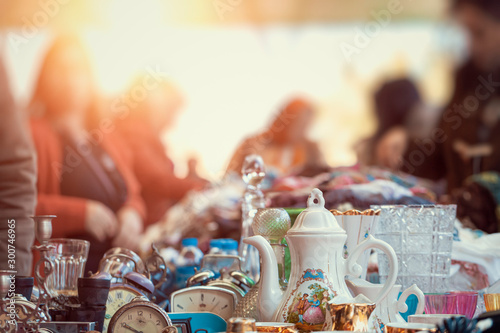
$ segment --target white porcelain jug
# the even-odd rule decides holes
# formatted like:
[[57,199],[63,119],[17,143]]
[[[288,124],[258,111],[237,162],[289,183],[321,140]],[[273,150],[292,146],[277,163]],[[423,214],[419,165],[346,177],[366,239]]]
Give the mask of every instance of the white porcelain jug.
[[280,287],[276,258],[273,250],[267,241],[261,236],[255,236],[244,239],[245,243],[255,246],[258,250],[262,259],[261,276],[259,295],[259,305],[260,319],[264,321],[295,323],[299,330],[312,331],[320,331],[325,321],[326,305],[330,300],[339,303],[348,303],[353,300],[345,281],[345,276],[349,274],[359,278],[361,274],[361,267],[356,262],[359,257],[366,249],[375,248],[382,250],[388,256],[391,268],[386,282],[375,296],[374,302],[382,300],[390,291],[394,285],[398,269],[395,252],[388,244],[370,236],[355,248],[346,260],[343,256],[344,245],[347,237],[345,230],[340,227],[335,218],[324,206],[325,202],[322,193],[319,189],[314,189],[308,200],[308,207],[297,218],[293,226],[287,233],[285,237],[290,249],[292,267],[288,286],[284,293]]

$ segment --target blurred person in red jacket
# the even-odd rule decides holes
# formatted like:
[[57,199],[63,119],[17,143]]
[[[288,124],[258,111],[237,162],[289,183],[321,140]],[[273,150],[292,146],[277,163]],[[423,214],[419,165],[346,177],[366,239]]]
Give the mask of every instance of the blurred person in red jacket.
[[[167,154],[165,145],[162,143],[161,136],[175,125],[183,104],[182,96],[178,89],[165,78],[145,74],[138,77],[130,87],[126,96],[130,97],[127,104],[121,105],[126,112],[117,113],[117,127],[122,136],[125,143],[133,152],[133,167],[134,173],[141,186],[141,194],[146,204],[146,225],[158,222],[165,214],[170,207],[185,196],[189,191],[202,189],[208,182],[197,175],[196,169],[197,161],[192,158],[188,163],[188,175],[183,178],[177,177],[174,172],[174,164]],[[143,98],[134,99],[136,89],[144,89]]]
[[132,157],[130,152],[113,129],[111,119],[101,117],[90,65],[82,44],[75,37],[58,37],[48,51],[42,64],[31,105],[32,112],[31,129],[38,157],[38,203],[36,209],[38,215],[53,214],[57,216],[53,224],[53,237],[88,239],[91,243],[87,270],[96,270],[98,262],[106,250],[113,246],[120,246],[134,250],[138,249],[139,236],[143,230],[143,221],[145,214],[145,208],[140,193],[140,187],[132,172]]

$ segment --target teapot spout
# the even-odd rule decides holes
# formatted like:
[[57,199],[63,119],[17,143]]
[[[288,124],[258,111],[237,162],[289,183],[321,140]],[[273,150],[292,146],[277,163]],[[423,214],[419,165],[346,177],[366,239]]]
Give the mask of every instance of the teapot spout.
[[273,321],[273,316],[284,295],[279,283],[279,275],[275,253],[270,245],[263,236],[253,236],[244,239],[243,242],[257,248],[261,258],[261,272],[259,292],[259,302],[260,320],[263,321],[269,322]]

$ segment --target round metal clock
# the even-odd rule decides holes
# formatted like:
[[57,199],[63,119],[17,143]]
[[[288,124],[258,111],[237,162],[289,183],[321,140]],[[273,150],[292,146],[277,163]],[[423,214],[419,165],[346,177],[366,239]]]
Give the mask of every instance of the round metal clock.
[[231,317],[236,306],[238,299],[237,293],[235,291],[220,287],[212,286],[193,286],[174,292],[171,296],[171,312],[210,312],[218,315],[226,320]]
[[108,327],[108,332],[119,333],[172,333],[176,333],[177,329],[173,326],[171,321],[166,312],[159,306],[141,297],[137,297],[131,302],[121,307],[113,316]]
[[106,311],[105,318],[103,326],[103,332],[108,332],[109,323],[114,314],[123,306],[131,302],[134,298],[145,295],[138,289],[126,284],[113,284],[110,289],[107,300],[106,305]]

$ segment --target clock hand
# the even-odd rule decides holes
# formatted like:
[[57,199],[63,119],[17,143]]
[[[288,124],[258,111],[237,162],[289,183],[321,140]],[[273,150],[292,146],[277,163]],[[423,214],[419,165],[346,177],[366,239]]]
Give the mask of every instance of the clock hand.
[[220,303],[220,301],[216,303],[209,312],[213,312],[213,311]]
[[129,330],[135,333],[142,333],[144,332],[140,331],[137,330],[125,323],[122,323],[121,326],[128,329]]

